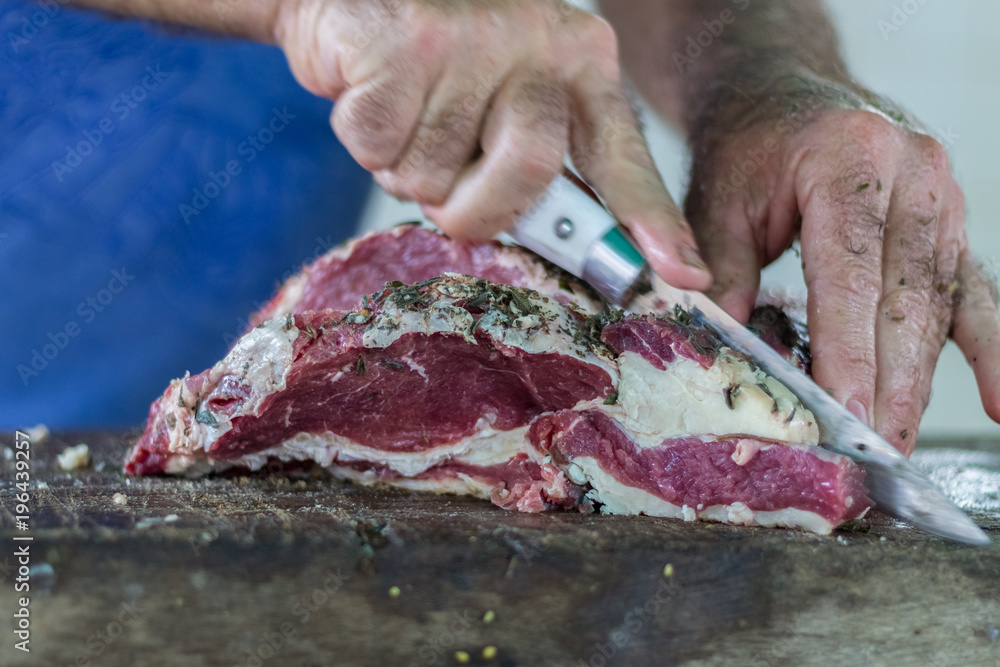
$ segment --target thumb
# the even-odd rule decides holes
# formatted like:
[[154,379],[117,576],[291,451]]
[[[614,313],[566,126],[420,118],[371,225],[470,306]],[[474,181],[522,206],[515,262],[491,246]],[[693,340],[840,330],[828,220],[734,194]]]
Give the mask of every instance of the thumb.
[[689,225],[667,191],[651,157],[637,120],[619,82],[594,70],[585,70],[574,83],[577,101],[570,134],[573,162],[585,179],[601,196],[614,216],[631,232],[653,270],[671,286],[686,289],[703,289],[709,285],[711,277],[697,252]]

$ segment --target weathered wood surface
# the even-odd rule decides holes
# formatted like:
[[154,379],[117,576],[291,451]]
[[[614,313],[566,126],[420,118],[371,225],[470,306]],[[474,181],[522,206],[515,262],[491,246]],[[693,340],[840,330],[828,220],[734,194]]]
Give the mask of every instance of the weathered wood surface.
[[[695,524],[653,518],[511,513],[477,500],[351,486],[319,477],[296,480],[277,475],[205,479],[127,479],[117,471],[127,446],[128,435],[74,434],[33,445],[33,477],[48,485],[35,491],[31,519],[33,580],[31,655],[13,649],[14,576],[0,571],[1,665],[417,665],[458,664],[457,650],[467,652],[470,665],[1000,665],[1000,547],[970,548],[930,538],[877,514],[853,532],[824,537],[789,531]],[[12,461],[3,460],[0,565],[13,566]],[[96,467],[77,473],[61,472],[54,455],[78,441],[90,444]],[[996,539],[1000,515],[991,509],[973,515]],[[127,494],[127,506],[113,504],[114,493]],[[962,444],[998,451],[998,443]],[[497,647],[495,658],[482,657],[487,646]]]

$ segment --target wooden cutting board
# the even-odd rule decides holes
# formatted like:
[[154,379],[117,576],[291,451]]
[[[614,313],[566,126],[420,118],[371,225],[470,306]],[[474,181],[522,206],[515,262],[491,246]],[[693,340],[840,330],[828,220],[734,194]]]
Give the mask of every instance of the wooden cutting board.
[[[852,531],[823,537],[791,531],[686,523],[658,518],[506,512],[483,501],[353,486],[318,475],[295,480],[279,474],[191,480],[167,478],[127,479],[118,471],[133,434],[89,433],[57,435],[32,447],[34,488],[29,532],[14,529],[14,462],[3,456],[0,533],[0,612],[3,620],[2,665],[319,665],[763,665],[1000,665],[1000,546],[966,547],[927,537],[875,512]],[[16,535],[32,535],[31,654],[14,650]],[[82,441],[90,445],[94,466],[75,473],[62,472],[54,455]],[[969,484],[990,483],[992,471],[953,465],[948,477],[958,493]],[[972,516],[997,540],[1000,513],[988,500]],[[961,442],[988,457],[1000,451],[998,442]],[[125,506],[114,502],[116,492],[128,496]]]

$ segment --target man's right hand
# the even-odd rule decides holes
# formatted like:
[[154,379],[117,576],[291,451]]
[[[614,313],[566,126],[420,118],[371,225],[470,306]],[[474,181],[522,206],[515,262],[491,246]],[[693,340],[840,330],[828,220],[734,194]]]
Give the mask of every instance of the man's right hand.
[[299,82],[313,93],[337,101],[330,122],[342,143],[391,195],[419,202],[427,216],[453,237],[485,240],[508,228],[539,199],[560,170],[568,149],[576,166],[641,245],[648,260],[660,276],[678,288],[707,289],[711,279],[698,254],[690,228],[665,189],[620,82],[617,43],[613,29],[600,18],[561,2],[530,0],[303,0],[279,5],[274,34]]

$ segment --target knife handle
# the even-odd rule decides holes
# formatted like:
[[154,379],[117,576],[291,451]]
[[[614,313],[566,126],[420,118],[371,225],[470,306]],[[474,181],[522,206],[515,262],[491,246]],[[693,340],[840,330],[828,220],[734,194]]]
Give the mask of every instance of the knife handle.
[[616,220],[599,202],[565,175],[559,175],[551,184],[545,194],[526,215],[519,220],[511,232],[512,237],[522,245],[589,283],[608,300],[620,305],[626,300],[633,287],[646,270],[646,262]]

